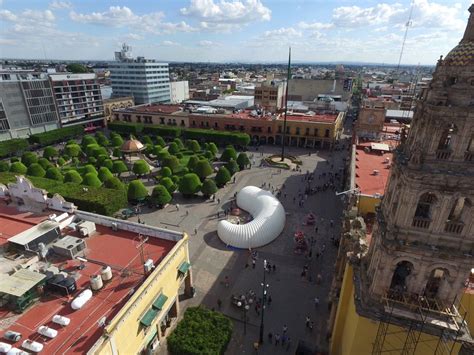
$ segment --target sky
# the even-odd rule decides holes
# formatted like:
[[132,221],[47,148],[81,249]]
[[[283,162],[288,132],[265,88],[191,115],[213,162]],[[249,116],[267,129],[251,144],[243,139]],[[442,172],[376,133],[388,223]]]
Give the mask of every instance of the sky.
[[292,60],[303,62],[370,62],[394,64],[398,62],[412,1],[413,10],[401,64],[434,65],[439,57],[448,53],[460,40],[466,26],[472,0],[435,0],[364,1],[346,0],[134,0],[129,1],[87,0],[0,0],[0,58],[112,60],[124,41],[132,47],[133,55],[164,61],[229,62],[273,62],[286,61],[288,54],[288,46],[292,46]]

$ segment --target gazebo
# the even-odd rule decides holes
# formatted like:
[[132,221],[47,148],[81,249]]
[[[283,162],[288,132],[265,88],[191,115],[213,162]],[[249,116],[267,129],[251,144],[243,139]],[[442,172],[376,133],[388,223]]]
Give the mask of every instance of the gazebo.
[[120,149],[123,154],[130,154],[128,155],[136,154],[140,153],[145,147],[140,141],[131,137],[131,138],[123,143]]

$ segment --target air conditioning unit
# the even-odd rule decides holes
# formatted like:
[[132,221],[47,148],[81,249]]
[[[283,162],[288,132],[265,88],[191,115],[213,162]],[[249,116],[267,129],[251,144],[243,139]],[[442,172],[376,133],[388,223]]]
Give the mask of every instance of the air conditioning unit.
[[111,228],[113,231],[117,231],[118,229],[118,224],[116,222],[112,222],[111,224]]
[[146,272],[150,272],[154,267],[154,263],[152,259],[148,259],[144,264],[144,268]]

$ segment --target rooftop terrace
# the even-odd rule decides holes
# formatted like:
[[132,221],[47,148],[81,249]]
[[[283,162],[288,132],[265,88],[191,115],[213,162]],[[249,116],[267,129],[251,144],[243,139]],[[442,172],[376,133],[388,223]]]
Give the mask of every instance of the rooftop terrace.
[[152,104],[149,104],[145,105],[141,105],[128,108],[122,110],[138,113],[157,113],[172,114],[176,112],[182,112],[182,106],[178,105]]

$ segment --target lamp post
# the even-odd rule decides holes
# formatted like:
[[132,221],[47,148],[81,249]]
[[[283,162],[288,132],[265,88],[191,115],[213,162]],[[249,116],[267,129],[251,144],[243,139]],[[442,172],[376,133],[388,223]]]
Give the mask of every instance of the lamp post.
[[239,301],[237,304],[240,308],[242,305],[244,316],[244,334],[246,334],[246,330],[247,316],[246,314],[250,307],[247,301],[245,300],[244,299],[243,303]]
[[259,343],[263,343],[264,327],[264,312],[265,308],[266,296],[267,292],[266,289],[268,286],[266,283],[266,278],[267,262],[268,261],[264,260],[263,265],[264,266],[263,271],[263,282],[261,283],[262,287],[262,305],[261,322],[260,326]]

